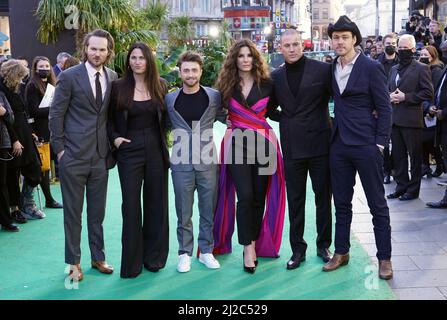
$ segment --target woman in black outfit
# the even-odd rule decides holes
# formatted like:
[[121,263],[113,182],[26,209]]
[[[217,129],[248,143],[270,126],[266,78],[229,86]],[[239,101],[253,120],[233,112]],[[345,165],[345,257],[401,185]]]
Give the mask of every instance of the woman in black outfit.
[[27,222],[25,215],[21,210],[27,210],[31,214],[33,218],[44,218],[45,216],[41,211],[34,207],[25,208],[21,198],[19,182],[20,175],[24,176],[26,184],[33,188],[39,184],[40,180],[40,161],[37,149],[33,139],[31,129],[28,123],[25,104],[19,92],[22,79],[28,75],[28,70],[16,60],[12,60],[5,61],[1,66],[0,89],[5,95],[13,111],[15,120],[11,130],[12,154],[15,158],[8,162],[7,177],[10,205],[13,211],[11,214],[13,219],[19,223],[23,223]]
[[12,160],[11,150],[12,146],[10,135],[11,130],[14,120],[13,112],[4,94],[0,91],[0,224],[3,230],[14,232],[19,231],[19,228],[13,224],[10,216],[9,199],[7,183],[7,161]]
[[[155,272],[164,267],[167,259],[168,250],[168,174],[169,158],[166,141],[164,95],[166,91],[164,84],[160,80],[153,55],[149,47],[142,43],[134,43],[128,52],[124,77],[112,84],[111,101],[109,114],[108,131],[111,142],[116,148],[116,157],[122,192],[122,214],[123,218],[121,278],[135,278],[141,273],[143,265],[148,271]],[[143,213],[141,207],[141,191],[143,187]],[[143,226],[141,223],[143,214]]]
[[[30,79],[26,87],[25,96],[30,117],[34,119],[33,127],[33,131],[40,141],[45,142],[49,142],[50,136],[48,121],[49,111],[49,106],[42,108],[40,105],[47,89],[47,85],[56,86],[56,79],[49,60],[48,57],[38,56],[33,59]],[[50,170],[41,173],[41,182],[40,184],[46,200],[46,208],[62,208],[62,205],[53,199],[50,189]],[[54,160],[54,155],[51,151],[51,159]]]

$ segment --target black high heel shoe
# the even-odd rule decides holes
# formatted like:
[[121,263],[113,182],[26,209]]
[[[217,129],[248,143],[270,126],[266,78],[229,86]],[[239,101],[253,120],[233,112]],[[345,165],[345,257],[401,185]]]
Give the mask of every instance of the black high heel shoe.
[[243,251],[243,261],[244,271],[250,273],[250,274],[254,274],[256,269],[257,261],[256,259],[255,263],[255,267],[248,267],[246,266],[244,260],[245,254]]

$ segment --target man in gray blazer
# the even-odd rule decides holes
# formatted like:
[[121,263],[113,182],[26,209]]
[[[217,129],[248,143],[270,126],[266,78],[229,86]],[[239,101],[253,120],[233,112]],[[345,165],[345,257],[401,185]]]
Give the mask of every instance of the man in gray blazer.
[[178,219],[177,234],[179,245],[179,260],[177,268],[178,272],[189,272],[193,250],[193,228],[191,219],[193,210],[194,192],[197,188],[198,194],[200,219],[198,244],[200,252],[199,261],[209,268],[214,269],[220,268],[219,262],[214,258],[212,251],[214,246],[213,235],[213,220],[216,201],[217,185],[217,160],[216,151],[213,139],[213,125],[216,118],[225,124],[226,112],[222,109],[220,93],[213,89],[201,86],[200,81],[203,63],[201,56],[194,52],[188,51],[179,58],[178,66],[183,84],[183,88],[168,94],[165,100],[174,135],[174,143],[170,160],[174,187],[176,210]]
[[108,106],[112,81],[117,79],[116,73],[104,66],[113,57],[114,41],[111,35],[107,31],[98,29],[87,35],[84,41],[84,63],[69,69],[60,74],[49,116],[50,138],[51,144],[58,157],[61,187],[64,204],[65,262],[70,265],[70,278],[76,281],[81,281],[84,277],[80,266],[81,252],[80,246],[81,234],[81,221],[84,199],[84,192],[86,188],[87,206],[87,217],[89,244],[91,253],[92,267],[103,273],[109,274],[113,273],[113,267],[105,262],[103,228],[102,224],[104,219],[108,176],[106,161],[110,151],[106,128]]

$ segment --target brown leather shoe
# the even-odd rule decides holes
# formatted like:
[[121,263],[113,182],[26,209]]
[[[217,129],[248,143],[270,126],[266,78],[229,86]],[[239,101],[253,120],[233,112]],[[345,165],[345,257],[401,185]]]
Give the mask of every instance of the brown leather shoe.
[[70,265],[70,269],[69,276],[70,279],[78,281],[78,282],[83,280],[83,273],[79,263],[75,265]]
[[341,266],[347,265],[349,261],[349,253],[342,255],[335,253],[328,263],[323,266],[323,271],[328,272],[333,271],[337,269]]
[[108,264],[104,261],[99,261],[93,262],[92,260],[92,268],[97,269],[98,269],[99,272],[107,274],[112,274],[114,270],[112,266]]
[[393,276],[392,264],[390,260],[379,260],[379,276],[381,279],[388,280],[392,278]]

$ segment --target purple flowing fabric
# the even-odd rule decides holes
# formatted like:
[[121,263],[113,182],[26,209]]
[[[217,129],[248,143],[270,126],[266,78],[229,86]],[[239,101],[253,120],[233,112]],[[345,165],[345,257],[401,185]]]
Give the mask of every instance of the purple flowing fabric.
[[237,128],[252,130],[263,136],[270,141],[276,150],[277,158],[277,165],[276,172],[268,177],[268,186],[267,190],[265,210],[259,237],[256,241],[256,252],[257,256],[268,257],[279,257],[279,251],[281,243],[284,220],[286,194],[285,190],[284,167],[279,143],[275,134],[265,119],[269,97],[260,100],[249,109],[242,106],[235,99],[231,99],[229,105],[229,119],[233,127],[227,129],[221,144],[220,165],[220,169],[218,189],[218,199],[214,221],[214,254],[223,254],[232,252],[232,243],[231,239],[234,231],[235,217],[235,187],[226,165],[226,155],[230,152],[233,130]]

